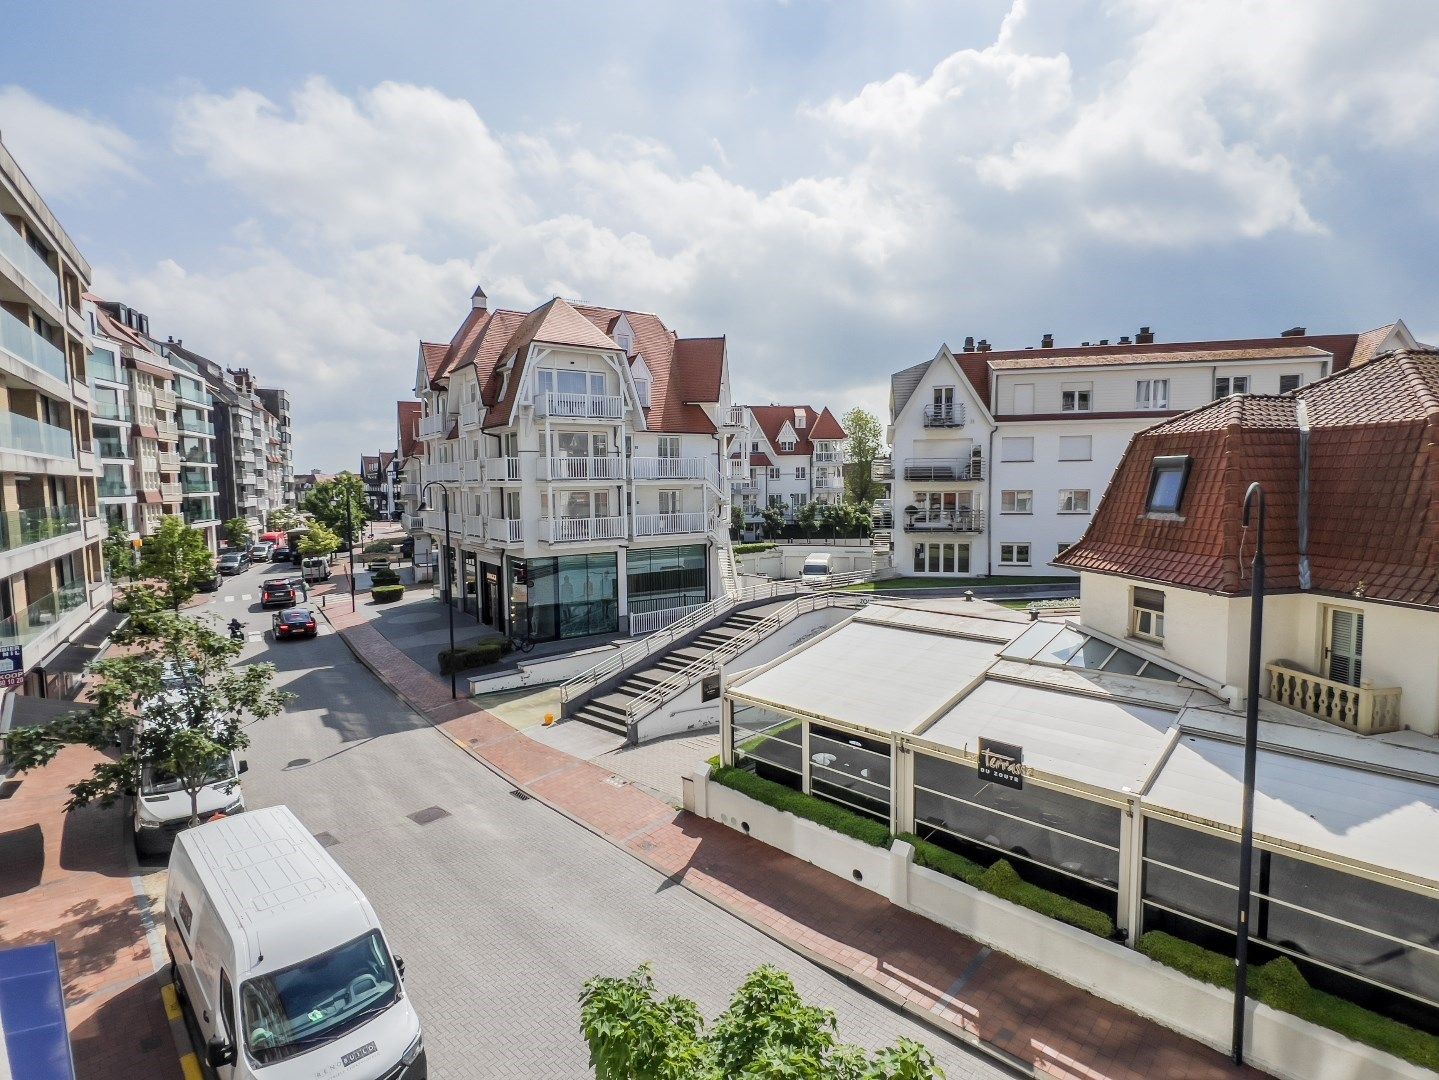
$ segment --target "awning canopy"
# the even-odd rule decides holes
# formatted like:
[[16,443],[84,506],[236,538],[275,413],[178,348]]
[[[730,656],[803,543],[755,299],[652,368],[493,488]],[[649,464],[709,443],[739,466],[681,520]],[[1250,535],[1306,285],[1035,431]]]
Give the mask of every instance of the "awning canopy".
[[0,1055],[0,1078],[8,1080],[11,1076],[25,1080],[76,1080],[66,1022],[57,946],[52,942],[0,951]]
[[45,659],[39,666],[47,674],[64,672],[77,673],[84,671],[88,664],[99,658],[102,646],[110,636],[127,618],[127,614],[110,609],[103,612],[68,643]]

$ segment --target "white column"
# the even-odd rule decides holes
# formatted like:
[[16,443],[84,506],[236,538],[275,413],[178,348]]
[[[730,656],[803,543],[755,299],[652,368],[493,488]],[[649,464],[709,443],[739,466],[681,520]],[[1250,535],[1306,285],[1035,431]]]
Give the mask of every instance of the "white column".
[[720,753],[721,763],[727,767],[733,767],[735,763],[733,751],[733,701],[723,696],[720,714]]
[[1120,840],[1117,923],[1126,929],[1126,943],[1132,948],[1139,936],[1142,906],[1143,859],[1143,817],[1139,810],[1138,796],[1129,796],[1129,806],[1122,812]]

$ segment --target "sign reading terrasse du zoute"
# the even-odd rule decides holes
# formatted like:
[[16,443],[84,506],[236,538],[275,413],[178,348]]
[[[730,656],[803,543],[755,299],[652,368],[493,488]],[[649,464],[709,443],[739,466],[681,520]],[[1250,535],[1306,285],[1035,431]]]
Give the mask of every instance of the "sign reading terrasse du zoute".
[[1021,746],[979,738],[978,742],[977,771],[981,779],[1017,789],[1023,789],[1023,751]]

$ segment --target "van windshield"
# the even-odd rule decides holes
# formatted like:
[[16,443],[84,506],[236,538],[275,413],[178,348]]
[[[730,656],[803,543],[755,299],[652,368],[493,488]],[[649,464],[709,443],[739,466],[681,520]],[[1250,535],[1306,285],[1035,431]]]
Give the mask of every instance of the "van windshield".
[[805,576],[826,575],[830,572],[828,564],[820,563],[808,563],[803,566],[802,572]]
[[[182,790],[184,786],[183,781],[161,765],[150,764],[143,769],[141,789],[142,795],[147,796],[170,793]],[[206,772],[203,785],[234,779],[236,775],[229,756],[225,755],[214,762]]]
[[248,980],[241,989],[242,1029],[249,1054],[260,1067],[290,1058],[336,1039],[391,1006],[398,998],[398,980],[388,951],[377,929],[362,937],[287,968]]

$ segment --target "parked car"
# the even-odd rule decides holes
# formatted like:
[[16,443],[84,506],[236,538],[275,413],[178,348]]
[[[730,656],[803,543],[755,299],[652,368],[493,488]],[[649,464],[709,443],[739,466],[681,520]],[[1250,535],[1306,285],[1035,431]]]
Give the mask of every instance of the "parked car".
[[298,602],[303,585],[291,576],[267,579],[263,584],[261,591],[261,608],[274,606],[289,607]]
[[273,550],[271,554],[271,561],[278,563],[288,563],[293,561],[293,553],[290,547],[283,545],[278,545]]
[[330,580],[331,572],[328,560],[322,557],[307,557],[302,560],[301,568],[303,580],[307,582],[314,582]]
[[251,546],[250,552],[253,562],[270,561],[274,548],[274,544],[270,541],[260,541]]
[[284,611],[276,613],[273,619],[273,634],[276,640],[317,636],[318,630],[317,619],[313,612],[303,608],[290,608]]
[[227,576],[240,573],[252,566],[252,559],[248,550],[223,552],[219,557],[217,565],[220,573]]
[[164,907],[164,937],[180,999],[197,1028],[205,1064],[228,1080],[261,1080],[275,1072],[287,1077],[380,1077],[425,1080],[428,1072],[420,1021],[404,986],[405,961],[392,952],[373,907],[354,882],[288,808],[279,806],[254,811],[237,820],[220,820],[182,833],[171,856]]
[[218,570],[212,570],[211,574],[197,583],[196,587],[198,592],[213,592],[218,590],[221,584],[221,576]]

